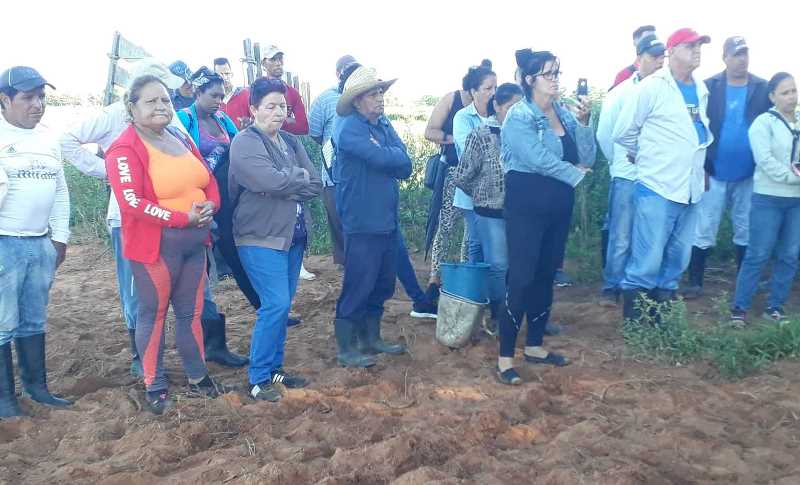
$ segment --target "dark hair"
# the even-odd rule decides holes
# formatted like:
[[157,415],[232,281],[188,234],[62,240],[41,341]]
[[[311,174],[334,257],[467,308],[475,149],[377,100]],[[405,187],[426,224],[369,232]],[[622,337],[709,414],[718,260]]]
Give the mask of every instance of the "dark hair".
[[273,92],[277,92],[285,95],[287,90],[284,82],[277,79],[270,79],[262,77],[255,80],[250,87],[249,102],[250,106],[258,107],[265,96]]
[[541,74],[546,63],[552,61],[557,70],[559,66],[559,62],[557,57],[549,51],[536,51],[529,48],[515,51],[516,62],[519,69],[519,73],[520,77],[519,82],[526,99],[530,99],[532,95],[532,85],[527,83],[526,76],[531,75],[536,76]]
[[18,93],[20,91],[10,86],[6,86],[8,87],[0,88],[0,93],[5,94],[12,100]]
[[230,67],[230,63],[229,60],[225,57],[218,57],[213,60],[213,65],[216,66],[229,65]]
[[224,82],[223,78],[217,73],[205,66],[201,66],[191,77],[190,80],[192,85],[197,92],[202,93],[217,85],[222,86]]
[[793,78],[793,76],[786,72],[777,72],[768,82],[767,87],[770,94],[774,93],[780,83],[784,80],[789,78]]
[[495,101],[499,105],[503,105],[508,102],[516,96],[523,96],[522,89],[517,84],[511,83],[504,83],[497,87],[495,94],[490,99],[487,106],[487,111],[490,116],[495,115],[496,111],[494,105]]
[[345,84],[348,79],[357,68],[362,67],[361,63],[355,62],[349,64],[344,68],[340,74],[339,79],[338,91],[340,94],[343,93]]
[[641,26],[634,31],[632,37],[634,41],[635,41],[640,38],[643,33],[646,32],[650,31],[654,32],[656,30],[654,26],[652,25],[643,25],[645,26]]
[[492,61],[485,59],[477,66],[473,66],[469,68],[467,73],[462,80],[462,88],[466,91],[477,90],[486,78],[490,76],[496,75],[492,70]]

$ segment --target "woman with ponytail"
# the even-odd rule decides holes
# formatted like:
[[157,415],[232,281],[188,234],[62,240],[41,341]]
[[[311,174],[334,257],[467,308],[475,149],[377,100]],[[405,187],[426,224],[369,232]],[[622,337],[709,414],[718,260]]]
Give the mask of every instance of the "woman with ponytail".
[[502,156],[505,172],[504,212],[509,264],[505,301],[506,307],[500,317],[500,348],[497,373],[498,380],[503,384],[519,385],[522,381],[513,364],[517,336],[526,315],[528,328],[524,354],[525,361],[534,364],[567,365],[567,358],[543,348],[544,330],[549,318],[553,299],[553,283],[558,264],[564,254],[574,202],[574,189],[586,175],[595,160],[596,149],[593,131],[590,125],[591,105],[582,97],[572,113],[559,104],[560,61],[550,52],[535,52],[530,49],[523,49],[516,52],[520,84],[525,98],[511,108],[502,126]]

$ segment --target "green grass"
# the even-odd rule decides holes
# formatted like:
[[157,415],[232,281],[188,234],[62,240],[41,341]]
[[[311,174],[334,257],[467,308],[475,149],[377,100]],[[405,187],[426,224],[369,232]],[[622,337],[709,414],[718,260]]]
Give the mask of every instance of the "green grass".
[[[710,325],[699,325],[689,321],[683,301],[660,304],[647,300],[641,306],[644,316],[640,322],[624,322],[622,328],[622,334],[631,355],[635,357],[672,365],[684,364],[696,361],[708,361],[714,366],[722,377],[733,379],[749,376],[781,359],[797,359],[800,355],[800,319],[795,318],[780,324],[763,321],[754,323],[742,330],[732,328],[725,323]],[[658,327],[653,325],[656,313],[660,314],[662,322]]]

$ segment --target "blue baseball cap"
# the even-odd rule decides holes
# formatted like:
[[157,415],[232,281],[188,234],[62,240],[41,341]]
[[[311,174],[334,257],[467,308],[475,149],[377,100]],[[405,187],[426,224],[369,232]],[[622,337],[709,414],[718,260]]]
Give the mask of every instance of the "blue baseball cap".
[[637,55],[641,55],[647,53],[655,57],[658,57],[664,54],[665,50],[665,46],[656,36],[651,34],[641,39],[637,45]]
[[49,83],[33,68],[25,66],[14,66],[4,71],[0,76],[0,89],[11,88],[21,91],[31,91],[46,85],[55,90],[53,85]]
[[186,63],[182,61],[178,60],[169,65],[169,70],[175,75],[183,79],[187,82],[191,82],[192,72]]

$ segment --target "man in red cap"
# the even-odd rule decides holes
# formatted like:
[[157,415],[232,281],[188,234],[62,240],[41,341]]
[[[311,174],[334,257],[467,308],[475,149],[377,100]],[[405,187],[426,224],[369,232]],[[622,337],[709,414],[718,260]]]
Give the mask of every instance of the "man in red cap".
[[704,165],[706,148],[713,139],[706,114],[708,91],[704,83],[696,79],[693,73],[700,66],[702,45],[711,39],[685,27],[672,33],[667,42],[669,64],[642,81],[636,94],[624,107],[615,127],[613,137],[637,167],[637,180],[634,196],[635,210],[630,254],[622,283],[625,320],[641,321],[641,315],[637,301],[645,295],[659,302],[667,302],[674,297],[681,276],[688,266],[695,237],[698,204],[705,189]]

